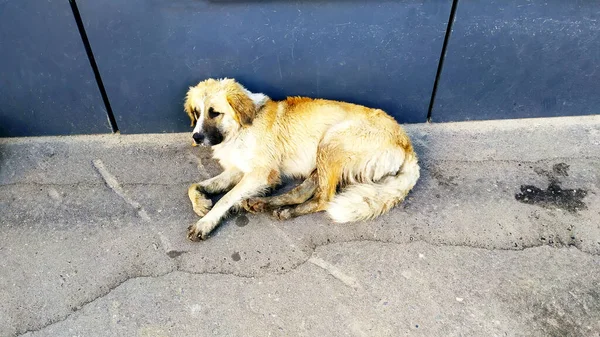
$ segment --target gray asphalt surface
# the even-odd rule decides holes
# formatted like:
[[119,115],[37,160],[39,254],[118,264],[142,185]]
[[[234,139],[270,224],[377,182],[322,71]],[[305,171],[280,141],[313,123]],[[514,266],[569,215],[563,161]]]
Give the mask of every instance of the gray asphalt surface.
[[490,336],[600,336],[600,116],[566,118],[414,125],[406,126],[422,161],[422,178],[406,202],[374,221],[335,226],[321,213],[279,223],[267,215],[236,214],[222,224],[209,240],[195,244],[186,240],[186,228],[197,219],[186,196],[187,185],[220,172],[207,149],[190,147],[190,134],[117,135],[0,139],[0,336]]

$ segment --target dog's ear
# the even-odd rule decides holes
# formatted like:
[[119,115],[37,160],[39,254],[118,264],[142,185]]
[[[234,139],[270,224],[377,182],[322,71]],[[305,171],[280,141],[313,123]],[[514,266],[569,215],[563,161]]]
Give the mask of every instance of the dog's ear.
[[190,119],[191,123],[190,127],[194,127],[196,123],[197,119],[197,118],[193,110],[190,105],[186,102],[184,105],[184,109]]
[[[190,98],[190,92],[189,90],[184,103],[184,109],[191,121],[191,127],[194,127],[197,120],[197,117],[192,106],[191,107]],[[194,87],[190,87],[190,91],[192,88]]]
[[245,126],[251,125],[256,113],[256,108],[254,103],[250,97],[241,90],[235,90],[235,91],[227,93],[227,101],[230,106],[234,112],[234,118],[240,125]]

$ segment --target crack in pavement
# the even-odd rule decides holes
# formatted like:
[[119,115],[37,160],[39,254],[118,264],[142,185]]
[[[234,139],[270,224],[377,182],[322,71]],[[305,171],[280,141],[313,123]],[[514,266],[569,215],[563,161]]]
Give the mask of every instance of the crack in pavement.
[[75,314],[82,310],[87,306],[111,294],[112,292],[126,283],[133,280],[147,278],[152,279],[164,277],[177,272],[192,275],[213,275],[230,276],[247,279],[255,279],[261,277],[254,277],[241,275],[230,273],[206,271],[200,272],[195,272],[182,269],[178,267],[167,272],[158,274],[143,275],[129,276],[113,285],[108,287],[108,290],[102,294],[91,299],[83,302],[76,306],[74,310],[64,316],[49,320],[46,324],[38,328],[32,329],[28,329],[22,332],[17,332],[17,337],[19,337],[29,333],[39,332],[51,326],[65,321]]
[[[151,218],[141,204],[131,198],[118,181],[115,176],[108,171],[100,159],[92,160],[93,165],[105,181],[107,186],[119,196],[127,203],[135,209],[142,220],[148,223],[151,223]],[[167,238],[159,231],[157,234],[164,249],[166,254],[171,258],[173,255],[171,246]],[[184,252],[177,252],[176,255],[180,255]]]
[[277,234],[285,240],[292,249],[292,252],[305,259],[303,263],[309,262],[325,270],[332,276],[340,281],[345,285],[355,290],[363,289],[357,280],[347,274],[337,267],[330,263],[316,256],[315,257],[316,246],[311,247],[312,253],[307,253],[297,247],[289,235],[275,223],[270,223],[273,228],[275,229]]
[[57,324],[66,320],[73,315],[81,311],[84,307],[89,305],[98,300],[110,294],[116,289],[128,281],[140,278],[155,278],[165,276],[173,272],[174,270],[167,272],[168,273],[153,275],[147,275],[129,276],[113,285],[108,287],[108,289],[105,293],[76,305],[74,309],[69,313],[63,316],[48,320],[44,325],[38,328],[28,329],[22,332],[18,332],[15,336],[19,337],[29,333],[39,332],[55,324]]
[[[290,268],[282,272],[265,272],[264,274],[251,276],[237,273],[220,272],[212,271],[192,271],[184,269],[180,266],[179,257],[174,259],[175,263],[172,269],[164,273],[144,275],[129,276],[113,285],[109,287],[107,291],[102,294],[91,299],[78,304],[75,309],[62,317],[48,320],[46,324],[38,328],[28,329],[23,332],[17,332],[17,337],[23,336],[28,333],[39,332],[53,325],[64,321],[93,303],[105,297],[124,284],[131,280],[143,278],[150,278],[152,279],[164,277],[177,272],[190,275],[214,275],[227,276],[251,280],[260,279],[273,276],[281,276],[295,271],[306,263],[310,263],[326,271],[335,278],[340,281],[345,285],[356,290],[362,290],[363,288],[357,280],[343,272],[339,268],[328,262],[313,255],[318,248],[336,244],[359,243],[367,242],[371,243],[395,245],[409,245],[419,243],[423,243],[435,247],[446,247],[476,249],[491,251],[512,252],[519,253],[527,250],[539,248],[546,246],[551,248],[560,250],[574,247],[581,253],[593,256],[600,256],[600,254],[595,254],[583,251],[575,246],[552,246],[545,244],[529,246],[516,249],[489,248],[472,246],[461,244],[446,244],[434,243],[423,240],[416,240],[408,242],[401,242],[387,241],[375,239],[364,238],[355,240],[330,241],[322,244],[316,244],[310,245],[313,251],[301,261]],[[188,253],[189,252],[182,252],[181,256]]]
[[363,289],[358,281],[354,278],[348,275],[339,268],[332,264],[316,256],[313,256],[307,260],[307,261],[323,269],[335,278],[337,279],[347,286],[355,290]]
[[150,222],[151,220],[149,216],[141,204],[131,198],[124,190],[116,178],[106,168],[103,163],[100,159],[92,160],[93,165],[104,180],[107,186],[137,211],[139,216],[146,222]]
[[399,245],[416,243],[421,242],[436,247],[453,247],[475,249],[480,249],[488,251],[505,251],[507,252],[514,251],[518,252],[547,246],[554,249],[574,248],[587,255],[594,256],[600,256],[600,253],[595,253],[584,250],[575,244],[554,244],[544,243],[528,245],[524,245],[519,247],[498,247],[492,248],[482,245],[459,243],[436,242],[424,239],[417,239],[406,241],[401,241],[385,240],[373,238],[368,238],[363,237],[356,239],[329,241],[324,243],[312,243],[311,248],[315,249],[333,244],[353,243],[364,242],[370,242],[382,244],[399,244]]

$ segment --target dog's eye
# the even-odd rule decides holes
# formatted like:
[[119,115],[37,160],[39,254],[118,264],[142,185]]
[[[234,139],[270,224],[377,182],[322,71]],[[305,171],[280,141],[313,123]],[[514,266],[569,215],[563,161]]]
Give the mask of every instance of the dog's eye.
[[221,114],[221,113],[215,110],[211,107],[208,112],[209,113],[209,117],[211,118],[215,118]]

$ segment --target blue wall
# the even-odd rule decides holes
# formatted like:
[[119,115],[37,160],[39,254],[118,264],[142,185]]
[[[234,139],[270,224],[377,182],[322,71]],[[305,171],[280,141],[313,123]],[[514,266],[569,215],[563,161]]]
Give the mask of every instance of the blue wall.
[[131,0],[125,1],[103,0],[79,0],[78,3],[119,128],[125,133],[180,131],[188,130],[186,116],[181,113],[183,97],[188,87],[207,77],[234,77],[253,91],[264,92],[276,100],[292,94],[343,100],[383,108],[404,122],[426,122],[428,107],[452,1],[429,1],[417,0],[395,1],[208,1],[189,0],[167,1]]
[[432,114],[432,121],[453,121],[597,114],[600,110],[600,1],[550,0],[496,0],[476,1],[460,0],[449,42]]
[[[385,109],[401,122],[425,122],[429,114],[433,122],[466,120],[595,114],[600,102],[600,1],[522,0],[454,0],[455,16],[447,33],[453,0],[360,1],[356,0],[253,1],[249,0],[77,0],[78,11],[72,11],[68,0],[6,0],[0,3],[0,136],[45,135],[112,132],[107,117],[112,113],[121,132],[126,133],[189,131],[189,122],[182,110],[182,99],[188,87],[207,77],[235,77],[251,90],[266,93],[276,99],[289,95],[304,95],[349,101]],[[81,38],[76,22],[79,18],[90,41]],[[97,67],[91,65],[85,47],[91,48]],[[444,44],[446,53],[440,68],[440,58]]]
[[91,133],[107,133],[111,131],[101,96],[68,1],[64,0],[16,0],[14,1],[0,1],[0,137],[13,136],[60,135]]

